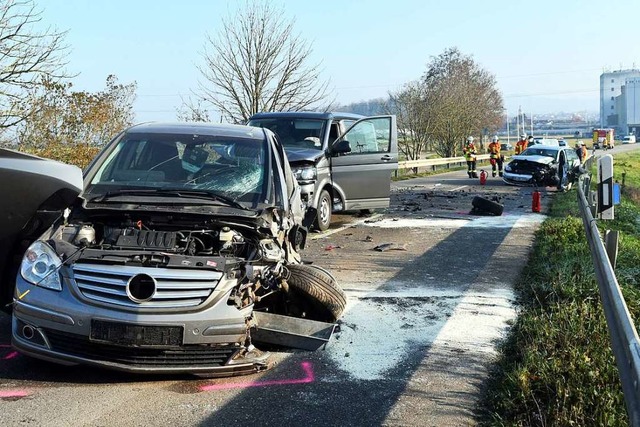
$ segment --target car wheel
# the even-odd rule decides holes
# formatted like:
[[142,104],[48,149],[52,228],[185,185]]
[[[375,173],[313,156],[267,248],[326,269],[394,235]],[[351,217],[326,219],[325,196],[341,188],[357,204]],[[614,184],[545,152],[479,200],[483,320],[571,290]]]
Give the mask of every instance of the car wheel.
[[288,307],[289,313],[312,320],[327,322],[335,322],[342,314],[346,305],[346,296],[331,274],[321,268],[310,265],[288,265],[290,276],[287,281],[293,306]]
[[332,207],[332,200],[330,195],[327,190],[322,190],[322,191],[318,200],[316,220],[314,226],[317,230],[324,231],[328,229],[331,221]]
[[487,212],[498,216],[502,215],[504,208],[505,207],[501,204],[476,195],[472,201],[472,206],[477,210]]

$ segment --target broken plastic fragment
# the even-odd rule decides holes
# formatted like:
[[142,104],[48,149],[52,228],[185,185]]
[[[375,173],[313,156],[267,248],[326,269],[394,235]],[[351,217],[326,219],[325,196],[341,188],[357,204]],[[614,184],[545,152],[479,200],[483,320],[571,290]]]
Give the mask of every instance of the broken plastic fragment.
[[394,243],[384,243],[373,248],[374,250],[382,252],[384,251],[393,250],[400,250],[405,251],[407,250],[406,245],[407,244],[399,245],[398,245]]

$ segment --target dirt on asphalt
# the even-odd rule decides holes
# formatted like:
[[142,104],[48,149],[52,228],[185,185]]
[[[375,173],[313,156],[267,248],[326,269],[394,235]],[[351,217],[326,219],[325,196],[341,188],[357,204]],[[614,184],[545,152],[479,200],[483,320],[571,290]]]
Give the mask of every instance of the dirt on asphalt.
[[[384,425],[474,425],[474,409],[486,374],[495,354],[495,343],[504,337],[508,325],[515,317],[513,286],[528,256],[535,231],[544,218],[544,211],[555,189],[514,188],[495,180],[484,186],[465,178],[427,179],[395,184],[390,208],[374,218],[361,220],[358,224],[327,236],[315,235],[306,252],[308,260],[331,270],[348,295],[348,310],[341,321],[341,327],[328,351],[344,370],[356,380],[382,380],[399,363],[406,367],[406,388],[384,417]],[[504,213],[500,216],[473,214],[471,202],[477,195],[504,205]],[[532,194],[534,190],[542,192],[542,213],[532,213]]]

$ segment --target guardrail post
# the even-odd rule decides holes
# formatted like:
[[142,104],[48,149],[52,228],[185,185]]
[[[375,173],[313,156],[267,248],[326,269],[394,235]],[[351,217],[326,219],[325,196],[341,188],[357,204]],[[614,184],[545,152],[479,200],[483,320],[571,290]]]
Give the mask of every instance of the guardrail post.
[[613,230],[606,230],[605,233],[604,238],[607,255],[612,266],[615,270],[616,261],[618,252],[619,234],[617,230],[611,231]]

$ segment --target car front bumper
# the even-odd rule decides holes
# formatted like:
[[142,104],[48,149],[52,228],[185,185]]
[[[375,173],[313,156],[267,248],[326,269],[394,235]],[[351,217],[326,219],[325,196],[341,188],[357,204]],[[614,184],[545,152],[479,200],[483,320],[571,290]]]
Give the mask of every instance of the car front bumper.
[[512,185],[523,186],[530,186],[534,185],[533,178],[532,174],[517,174],[510,172],[503,172],[503,181],[508,184]]
[[18,276],[12,319],[12,344],[19,351],[30,356],[66,365],[84,364],[137,373],[189,373],[226,376],[250,373],[268,368],[268,353],[247,350],[245,346],[251,307],[239,311],[235,306],[227,304],[228,293],[211,297],[198,309],[185,310],[149,311],[119,308],[86,300],[71,277],[63,275],[63,291],[54,291],[31,285]]

